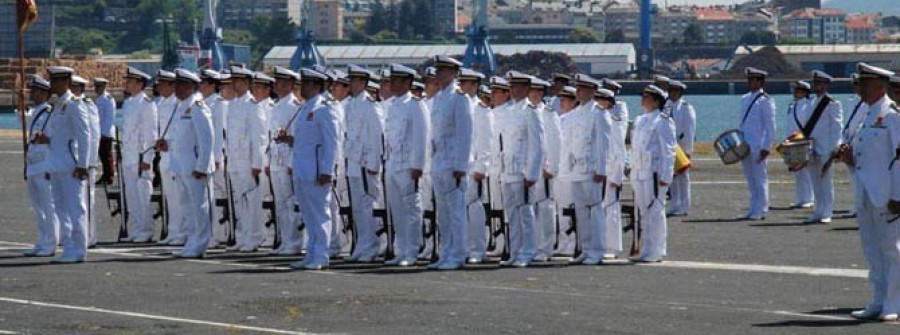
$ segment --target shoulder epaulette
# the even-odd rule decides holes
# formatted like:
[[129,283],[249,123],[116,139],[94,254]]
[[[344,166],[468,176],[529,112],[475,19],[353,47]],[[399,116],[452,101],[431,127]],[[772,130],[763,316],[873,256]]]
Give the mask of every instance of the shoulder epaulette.
[[370,96],[366,96],[366,99],[371,102],[377,102],[377,101],[374,97]]
[[294,99],[291,101],[296,105],[298,105],[302,102],[298,101],[300,100]]
[[465,92],[463,92],[460,88],[456,88],[455,91],[455,93],[465,96],[466,96]]
[[147,102],[152,102],[152,99],[148,96],[144,96],[144,100]]
[[900,113],[900,107],[898,107],[896,103],[892,103],[890,106],[890,109],[894,110],[895,112]]
[[201,100],[196,100],[195,104],[198,106],[203,107],[207,105]]
[[662,112],[659,113],[660,117],[662,117],[662,118],[671,120],[671,119],[668,113]]
[[255,98],[251,97],[250,96],[249,101],[253,103],[258,103],[258,102]]
[[81,99],[80,97],[76,96],[72,97],[72,100],[75,101],[80,101]]
[[485,102],[480,101],[478,102],[478,106],[485,108],[491,108],[487,105],[483,103]]
[[621,116],[614,114],[611,113],[610,116],[613,121],[621,121],[624,119]]

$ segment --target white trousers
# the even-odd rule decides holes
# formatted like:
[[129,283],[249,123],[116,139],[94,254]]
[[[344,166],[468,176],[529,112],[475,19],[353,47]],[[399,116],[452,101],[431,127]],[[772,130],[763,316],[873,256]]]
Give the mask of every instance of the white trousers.
[[816,218],[831,218],[833,213],[834,199],[833,176],[834,166],[829,167],[827,171],[823,174],[822,169],[829,157],[814,156],[805,170],[808,170],[810,177],[815,200],[815,210],[814,214]]
[[212,181],[208,178],[197,179],[190,175],[184,176],[175,176],[175,191],[181,194],[181,199],[184,201],[183,212],[187,217],[186,221],[190,226],[185,228],[189,233],[183,251],[186,254],[204,254],[212,236],[213,214],[212,207]]
[[392,171],[387,174],[387,195],[390,208],[391,221],[395,232],[395,256],[401,260],[416,261],[422,241],[421,231],[422,219],[422,203],[418,183],[411,178],[410,170]]
[[308,264],[329,265],[329,256],[328,251],[332,226],[332,219],[329,208],[331,201],[332,184],[319,185],[314,181],[305,181],[295,178],[294,181],[295,196],[300,205],[301,215],[303,220],[306,224],[306,229],[308,238],[306,259]]
[[554,180],[547,180],[541,175],[534,187],[535,201],[535,240],[536,254],[545,257],[552,257],[556,240],[556,229],[557,207],[555,193]]
[[816,202],[815,201],[810,171],[815,168],[807,166],[799,171],[793,172],[795,183],[795,198],[794,203],[797,205]]
[[378,254],[380,250],[380,241],[377,231],[380,225],[372,214],[381,192],[381,183],[377,175],[365,173],[363,177],[350,177],[350,190],[354,228],[356,231],[357,241],[353,253],[354,258],[375,258]]
[[295,202],[294,191],[292,185],[292,177],[287,170],[272,170],[270,176],[274,192],[274,200],[276,212],[276,218],[281,240],[280,249],[300,252],[302,248],[302,232],[299,230],[301,222],[299,213],[295,211]]
[[[224,215],[225,211],[215,205],[217,199],[226,199],[226,206],[230,206],[227,201],[228,197],[228,193],[225,172],[222,170],[218,170],[213,175],[213,184],[214,196],[212,204],[215,208],[213,212],[214,213],[212,227],[212,240],[215,244],[226,243],[228,238],[227,236],[226,225],[231,223],[225,222],[219,223],[219,221]],[[220,162],[220,167],[223,166]]]
[[468,224],[465,197],[468,174],[458,179],[454,178],[451,171],[432,171],[432,180],[436,206],[439,234],[439,245],[440,263],[464,263],[467,255]]
[[766,161],[758,162],[760,155],[759,151],[751,151],[751,154],[746,157],[741,161],[744,175],[748,184],[750,196],[750,205],[749,214],[755,216],[763,216],[768,212],[769,204],[769,191],[767,169],[767,165]]
[[87,233],[87,211],[85,198],[87,197],[87,181],[74,178],[72,171],[51,173],[51,188],[55,207],[61,226],[61,236],[63,247],[62,257],[74,257],[84,259],[86,255],[88,238]]
[[605,214],[602,207],[601,190],[602,184],[595,183],[593,180],[570,182],[570,189],[575,208],[576,216],[576,227],[578,243],[581,249],[581,253],[588,258],[600,260],[603,255],[600,232],[605,225]]
[[88,233],[88,246],[92,246],[97,244],[97,224],[98,216],[96,210],[96,197],[95,199],[96,188],[95,183],[97,179],[97,168],[89,168],[89,176],[86,182],[88,190],[88,196],[84,198],[87,202],[85,205],[87,210],[88,224],[87,235]]
[[33,209],[38,232],[38,239],[34,249],[41,252],[55,252],[59,243],[59,222],[53,200],[53,195],[49,178],[49,174],[42,173],[35,175],[29,176],[27,180],[27,186]]
[[[557,205],[558,215],[557,244],[556,248],[554,252],[558,254],[571,255],[574,253],[576,236],[572,227],[573,222],[572,217],[565,215],[565,210],[570,207],[574,209],[574,199],[571,193],[571,182],[558,180],[556,184],[557,190]],[[569,234],[570,230],[574,233]]]
[[619,255],[622,251],[622,224],[621,201],[621,194],[622,186],[614,187],[607,181],[605,197],[603,200],[603,208],[605,219],[599,231],[600,249],[605,254],[610,254]]
[[468,234],[468,238],[467,251],[468,257],[479,258],[483,258],[486,253],[488,237],[491,232],[487,225],[486,213],[484,205],[487,194],[487,179],[483,179],[480,183],[470,176],[467,179],[467,186],[465,199],[466,205],[468,224],[467,230]]
[[[329,250],[329,254],[337,257],[340,253],[349,251],[351,243],[350,238],[346,233],[345,228],[345,218],[340,215],[340,207],[345,206],[349,206],[349,197],[348,193],[349,187],[347,180],[343,175],[338,175],[338,177],[333,185],[330,205],[331,225],[332,223]],[[340,168],[335,170],[340,171]]]
[[667,255],[666,248],[667,230],[665,212],[665,201],[666,187],[658,185],[654,186],[658,182],[653,179],[647,180],[632,180],[632,185],[634,192],[636,210],[640,213],[641,226],[643,230],[642,236],[641,253],[640,258],[652,260],[661,259]]
[[159,164],[163,193],[165,199],[168,216],[168,233],[167,240],[182,239],[186,239],[190,225],[186,222],[185,210],[183,207],[186,202],[182,193],[178,191],[177,182],[174,175],[171,171],[168,153],[161,153],[162,157]]
[[254,179],[250,169],[229,168],[229,172],[232,184],[235,207],[235,217],[237,218],[236,239],[236,245],[240,247],[257,248],[265,241],[265,230],[262,209],[262,198],[263,184],[266,182],[264,173],[260,173],[258,181]]
[[151,238],[154,234],[154,224],[152,207],[150,202],[152,190],[152,180],[153,174],[151,170],[144,171],[139,173],[137,165],[122,165],[122,172],[124,183],[124,190],[128,213],[132,221],[133,225],[130,230],[128,237],[144,239]]
[[670,207],[669,205],[670,211],[678,213],[689,213],[691,205],[691,195],[690,174],[689,169],[678,175],[674,176],[670,189],[671,198]]
[[534,187],[525,189],[523,180],[518,182],[504,182],[501,184],[503,194],[504,214],[506,216],[509,226],[509,247],[510,261],[519,261],[530,262],[534,257],[536,252],[535,233]]
[[[422,199],[423,214],[426,211],[430,211],[434,214],[436,205],[434,202],[434,190],[431,176],[429,171],[424,171],[423,176],[420,181],[420,192]],[[432,222],[423,219],[422,222],[421,233],[423,239],[421,251],[418,258],[430,259],[434,251],[436,239],[431,238],[425,239],[425,232],[430,231]],[[434,228],[437,229],[437,224]],[[435,234],[437,232],[431,232]]]
[[887,221],[893,219],[895,215],[889,213],[884,205],[874,205],[859,185],[856,189],[857,199],[858,224],[863,252],[869,266],[869,281],[872,288],[872,297],[865,309],[873,311],[880,311],[884,314],[900,313],[900,220],[889,223]]

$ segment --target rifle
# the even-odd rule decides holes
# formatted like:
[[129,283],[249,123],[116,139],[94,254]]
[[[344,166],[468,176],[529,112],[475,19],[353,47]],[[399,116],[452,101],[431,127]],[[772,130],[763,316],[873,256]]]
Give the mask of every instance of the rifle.
[[[122,171],[123,168],[121,163],[116,165],[117,171],[117,181],[119,185],[119,193],[117,201],[118,203],[118,208],[110,214],[113,216],[120,214],[121,215],[120,226],[118,237],[118,242],[122,241],[128,237],[128,219],[129,213],[127,207],[126,188]],[[118,130],[117,129],[115,144],[116,156],[119,162],[122,162],[121,143]]]
[[236,243],[237,216],[234,210],[235,209],[233,185],[229,174],[228,173],[228,159],[226,155],[223,160],[223,171],[225,180],[226,196],[225,213],[223,213],[224,217],[218,222],[223,225],[223,220],[227,221],[225,232],[226,232],[226,246],[234,246]]

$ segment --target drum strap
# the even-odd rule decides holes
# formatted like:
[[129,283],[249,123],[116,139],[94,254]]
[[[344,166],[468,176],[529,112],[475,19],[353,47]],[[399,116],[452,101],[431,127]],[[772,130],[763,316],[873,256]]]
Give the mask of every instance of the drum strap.
[[821,99],[815,110],[805,125],[801,130],[805,138],[809,138],[817,123],[823,113],[825,109],[832,100],[829,95],[824,94]]
[[860,99],[860,100],[856,105],[853,111],[850,115],[844,127],[842,132],[844,133],[848,130],[851,123],[853,119],[859,110],[863,103],[862,99]]
[[756,101],[761,97],[767,94],[763,93],[759,93],[761,94],[756,95],[752,101],[750,103],[747,108],[747,109],[744,114],[742,120],[741,125],[742,127],[749,115],[749,113],[752,109]]

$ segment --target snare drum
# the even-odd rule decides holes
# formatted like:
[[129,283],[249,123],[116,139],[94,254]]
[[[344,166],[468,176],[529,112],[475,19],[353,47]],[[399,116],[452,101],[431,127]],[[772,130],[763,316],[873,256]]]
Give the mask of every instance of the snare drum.
[[737,129],[732,129],[722,133],[715,141],[714,146],[718,155],[725,165],[729,165],[739,162],[750,154],[750,149],[746,142],[743,139],[742,133]]
[[793,169],[799,169],[806,165],[811,159],[814,141],[811,139],[803,139],[782,144],[779,150],[786,165],[787,165]]

